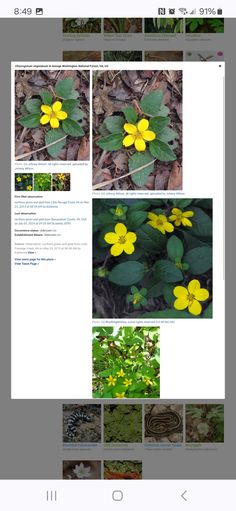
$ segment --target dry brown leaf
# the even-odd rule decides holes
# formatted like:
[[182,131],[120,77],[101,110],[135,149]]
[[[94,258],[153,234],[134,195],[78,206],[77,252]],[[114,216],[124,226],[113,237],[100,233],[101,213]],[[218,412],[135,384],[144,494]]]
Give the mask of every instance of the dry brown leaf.
[[182,188],[182,166],[177,162],[179,161],[174,161],[173,164],[171,172],[169,178],[167,189],[170,190],[181,190]]
[[[25,142],[24,143],[20,142],[17,142],[15,148],[16,148],[16,152],[15,155],[18,156],[23,154],[28,153],[31,151],[29,143]],[[30,159],[30,155],[29,157],[26,156],[27,159]]]
[[119,152],[115,158],[113,160],[116,167],[121,170],[127,170],[127,164],[128,158],[126,154],[122,152]]
[[81,141],[78,152],[77,157],[77,161],[85,161],[89,160],[89,156],[90,148],[88,137],[84,136]]
[[165,190],[167,187],[169,177],[170,173],[169,173],[168,169],[164,169],[162,172],[158,172],[155,177],[155,190]]
[[35,146],[39,146],[39,147],[43,145],[44,139],[44,134],[42,130],[41,129],[37,129],[32,131],[32,137],[34,141]]

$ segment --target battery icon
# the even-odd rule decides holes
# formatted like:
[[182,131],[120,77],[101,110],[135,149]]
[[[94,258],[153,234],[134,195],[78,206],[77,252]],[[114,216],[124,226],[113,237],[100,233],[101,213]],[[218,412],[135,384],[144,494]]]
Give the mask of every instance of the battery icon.
[[218,15],[222,15],[223,14],[223,10],[221,9],[217,9],[217,13]]

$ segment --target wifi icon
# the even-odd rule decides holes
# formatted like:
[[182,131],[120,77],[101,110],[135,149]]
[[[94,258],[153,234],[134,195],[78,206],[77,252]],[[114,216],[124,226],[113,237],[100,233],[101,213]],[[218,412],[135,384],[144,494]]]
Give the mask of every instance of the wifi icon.
[[188,12],[186,8],[180,8],[178,9],[181,14],[184,15],[188,14]]

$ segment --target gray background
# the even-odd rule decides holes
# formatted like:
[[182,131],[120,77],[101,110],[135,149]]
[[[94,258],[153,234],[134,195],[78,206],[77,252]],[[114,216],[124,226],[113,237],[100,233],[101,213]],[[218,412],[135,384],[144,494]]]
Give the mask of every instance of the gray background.
[[[0,39],[1,57],[0,61],[1,133],[0,139],[1,143],[0,220],[1,243],[0,318],[1,332],[0,355],[0,479],[61,479],[62,459],[78,459],[80,455],[79,451],[62,451],[62,401],[11,401],[10,396],[10,207],[10,142],[10,113],[11,109],[10,84],[10,61],[51,61],[61,60],[62,51],[76,48],[63,40],[61,30],[61,20],[19,20],[0,20]],[[212,50],[225,50],[226,60],[226,112],[227,126],[226,149],[226,264],[227,271],[226,322],[226,390],[225,413],[225,445],[210,451],[187,451],[183,449],[167,452],[162,451],[146,452],[144,459],[144,478],[184,478],[220,478],[224,479],[235,478],[236,458],[235,426],[236,414],[234,391],[236,384],[235,362],[236,358],[236,347],[233,320],[235,306],[234,291],[234,282],[235,278],[233,262],[234,241],[234,187],[236,183],[234,159],[235,119],[236,106],[233,94],[236,86],[235,20],[226,20],[224,33],[204,41],[187,40],[183,37],[182,42],[175,46],[175,41],[171,39],[162,44],[158,44],[157,49]],[[199,379],[201,376],[201,354],[196,345],[196,362],[199,366]],[[94,459],[93,454],[84,452],[81,457]],[[83,44],[79,44],[79,49],[86,49],[86,39]],[[205,169],[211,173],[214,180],[214,169]],[[129,48],[132,49],[132,39],[129,39]],[[27,315],[23,320],[27,329]]]

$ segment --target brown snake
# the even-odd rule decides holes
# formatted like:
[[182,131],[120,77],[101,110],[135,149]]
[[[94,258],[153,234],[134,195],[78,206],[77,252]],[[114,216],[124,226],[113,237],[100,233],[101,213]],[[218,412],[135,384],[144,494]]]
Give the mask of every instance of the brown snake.
[[155,414],[156,415],[152,414],[153,406],[150,411],[145,417],[145,436],[154,437],[160,437],[167,436],[175,432],[180,432],[182,429],[182,417],[176,412],[172,410],[169,410]]

